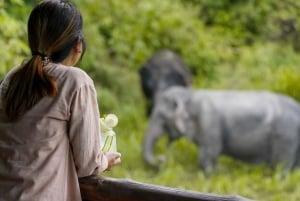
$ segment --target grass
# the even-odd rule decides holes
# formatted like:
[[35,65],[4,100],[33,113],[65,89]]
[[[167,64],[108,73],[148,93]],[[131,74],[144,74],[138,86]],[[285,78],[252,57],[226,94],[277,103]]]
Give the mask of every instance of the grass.
[[116,167],[112,170],[102,174],[105,176],[120,178],[127,178],[141,182],[189,190],[193,190],[206,193],[238,195],[256,200],[271,201],[281,201],[283,200],[296,201],[300,200],[300,188],[298,184],[300,177],[300,170],[290,172],[283,180],[280,173],[280,169],[273,170],[264,165],[250,165],[225,156],[220,157],[217,168],[214,173],[210,177],[205,176],[198,166],[197,151],[197,147],[193,144],[184,139],[179,140],[167,146],[167,140],[164,136],[158,143],[156,150],[156,154],[164,154],[166,158],[165,164],[164,162],[158,171],[153,170],[145,165],[142,159],[140,141],[143,134],[143,130],[133,132],[127,135],[120,130],[118,133],[118,148],[122,155],[122,164]]

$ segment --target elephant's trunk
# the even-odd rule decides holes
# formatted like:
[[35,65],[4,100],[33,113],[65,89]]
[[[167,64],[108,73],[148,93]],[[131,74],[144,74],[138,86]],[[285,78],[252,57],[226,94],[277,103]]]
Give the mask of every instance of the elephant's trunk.
[[151,117],[149,126],[148,127],[144,140],[143,149],[143,157],[145,162],[149,165],[156,167],[158,166],[158,161],[156,161],[153,155],[154,150],[156,143],[160,137],[164,134],[163,123],[161,118],[156,116],[154,113]]

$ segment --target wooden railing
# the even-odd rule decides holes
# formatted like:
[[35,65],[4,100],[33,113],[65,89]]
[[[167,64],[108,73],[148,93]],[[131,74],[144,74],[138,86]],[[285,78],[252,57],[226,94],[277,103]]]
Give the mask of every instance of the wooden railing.
[[250,201],[250,199],[244,198],[240,196],[236,195],[222,195],[202,193],[200,192],[188,190],[184,190],[156,185],[143,183],[135,181],[128,179],[119,179],[106,177],[94,176],[83,178],[79,179],[80,185],[83,201]]

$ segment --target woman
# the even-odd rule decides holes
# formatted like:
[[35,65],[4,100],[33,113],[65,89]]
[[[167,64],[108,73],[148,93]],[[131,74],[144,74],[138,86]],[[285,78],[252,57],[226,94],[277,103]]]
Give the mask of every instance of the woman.
[[81,200],[78,178],[100,173],[121,162],[120,153],[103,153],[100,149],[100,141],[99,114],[95,88],[92,80],[85,72],[74,66],[82,56],[85,49],[85,45],[82,32],[82,20],[81,15],[74,5],[68,2],[47,0],[40,3],[32,10],[28,23],[28,39],[32,57],[21,65],[12,69],[4,78],[0,87],[0,200],[11,201],[21,200],[32,201],[77,201]]

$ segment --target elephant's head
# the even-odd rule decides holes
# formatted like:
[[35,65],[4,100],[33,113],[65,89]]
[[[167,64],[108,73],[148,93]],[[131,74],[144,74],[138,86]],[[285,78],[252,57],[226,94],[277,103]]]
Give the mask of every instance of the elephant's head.
[[146,163],[156,166],[158,162],[153,158],[153,152],[155,145],[157,141],[163,134],[167,134],[169,138],[169,142],[175,140],[188,133],[189,133],[188,128],[191,124],[190,123],[190,117],[189,113],[187,109],[191,95],[191,90],[187,88],[181,87],[172,87],[167,90],[160,93],[156,98],[154,107],[152,113],[150,117],[150,122],[144,139],[143,150],[143,156]]

